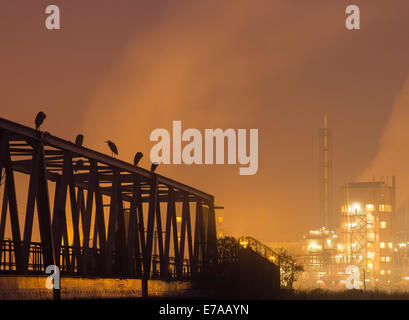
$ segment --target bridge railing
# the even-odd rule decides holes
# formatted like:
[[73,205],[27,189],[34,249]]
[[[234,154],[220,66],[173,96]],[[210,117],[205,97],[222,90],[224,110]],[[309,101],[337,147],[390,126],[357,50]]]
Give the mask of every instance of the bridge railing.
[[[70,275],[81,275],[81,260],[85,255],[83,247],[75,248],[71,246],[61,246],[60,270],[61,274]],[[17,273],[15,254],[15,243],[11,240],[4,240],[0,242],[0,273]],[[42,274],[45,270],[43,255],[43,247],[41,243],[37,242],[31,242],[29,249],[29,259],[26,274]],[[104,272],[101,268],[104,263],[100,248],[88,248],[86,255],[90,264],[88,275],[95,276],[104,276]],[[183,264],[182,277],[178,276],[177,271],[177,263],[175,257],[168,257],[168,273],[165,275],[167,279],[174,279],[185,280],[190,279],[192,273],[190,259],[184,259]],[[160,272],[160,255],[153,255],[152,259],[151,278],[163,278]],[[202,269],[202,263],[198,263],[197,268],[199,273]],[[144,272],[136,273],[136,277],[142,277]],[[20,242],[20,248],[24,244]],[[115,250],[113,258],[115,261]],[[144,259],[141,254],[140,259]]]
[[242,236],[239,240],[241,246],[245,248],[249,248],[253,251],[257,253],[261,256],[273,263],[278,263],[278,259],[279,257],[277,253],[273,250],[264,244],[260,242],[256,239],[252,237],[246,236]]

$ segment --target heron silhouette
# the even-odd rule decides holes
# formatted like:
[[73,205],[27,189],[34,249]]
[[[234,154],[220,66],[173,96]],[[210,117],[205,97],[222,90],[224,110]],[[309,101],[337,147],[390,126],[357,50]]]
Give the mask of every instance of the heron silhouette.
[[82,146],[84,137],[84,135],[80,134],[78,134],[75,140],[75,144],[79,146]]
[[136,167],[142,158],[143,156],[143,153],[142,152],[138,152],[135,155],[134,160],[134,164]]
[[151,166],[151,172],[155,172],[155,171],[159,165],[157,162],[153,162]]
[[118,155],[118,151],[116,146],[115,143],[109,140],[105,141],[105,143],[107,143],[112,153],[112,157],[114,157],[114,155]]
[[39,129],[41,125],[44,121],[46,117],[46,114],[44,112],[40,111],[41,112],[38,112],[36,116],[35,121],[36,130],[40,130]]

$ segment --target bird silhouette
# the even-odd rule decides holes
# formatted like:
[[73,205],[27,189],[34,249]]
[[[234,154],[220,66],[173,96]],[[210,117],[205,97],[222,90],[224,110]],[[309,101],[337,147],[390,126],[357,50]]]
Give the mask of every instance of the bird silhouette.
[[105,141],[105,143],[107,143],[112,153],[112,157],[113,156],[115,155],[113,154],[118,155],[118,151],[116,146],[115,143],[109,140]]
[[138,152],[135,154],[134,161],[134,165],[137,166],[139,162],[142,158],[143,157],[143,153],[142,152]]
[[35,120],[36,130],[39,130],[40,127],[46,117],[45,113],[41,111],[37,113]]
[[160,165],[156,162],[153,162],[151,166],[151,172],[155,172],[156,168]]
[[82,146],[84,137],[82,134],[78,134],[75,140],[75,144],[79,146]]

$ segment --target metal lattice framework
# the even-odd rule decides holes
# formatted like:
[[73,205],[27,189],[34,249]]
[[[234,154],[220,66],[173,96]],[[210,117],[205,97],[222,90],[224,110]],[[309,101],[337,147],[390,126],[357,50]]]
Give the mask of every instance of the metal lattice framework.
[[[207,269],[217,260],[216,230],[213,196],[168,178],[40,131],[0,118],[0,171],[3,188],[3,199],[0,223],[0,272],[13,272],[21,274],[43,271],[47,265],[58,265],[62,272],[81,275],[110,276],[116,275],[148,278],[159,276],[164,279],[176,278],[181,279]],[[23,173],[29,176],[25,213],[18,212],[15,172]],[[33,223],[37,211],[40,243],[32,243]],[[4,240],[7,213],[10,217],[12,240]],[[20,219],[24,219],[24,233],[20,232]],[[67,220],[72,217],[72,231],[68,228]],[[166,205],[166,214],[162,211]],[[181,206],[181,213],[176,212]],[[191,210],[195,211],[192,219]]]

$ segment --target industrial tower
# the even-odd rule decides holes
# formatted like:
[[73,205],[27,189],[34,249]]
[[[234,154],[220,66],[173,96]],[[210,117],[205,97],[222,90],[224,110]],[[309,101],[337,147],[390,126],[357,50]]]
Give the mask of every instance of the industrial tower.
[[320,213],[321,225],[324,227],[329,227],[329,220],[331,216],[331,202],[332,198],[331,194],[332,166],[332,158],[331,129],[328,128],[327,117],[325,114],[324,119],[324,127],[319,129],[319,141],[320,175]]

